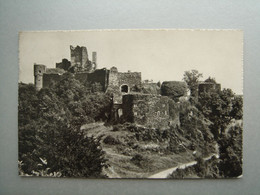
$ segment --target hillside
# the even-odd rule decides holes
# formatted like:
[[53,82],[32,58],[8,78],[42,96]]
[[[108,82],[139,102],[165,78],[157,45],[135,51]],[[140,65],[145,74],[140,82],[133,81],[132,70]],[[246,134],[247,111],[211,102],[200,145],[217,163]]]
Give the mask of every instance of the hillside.
[[[37,92],[34,85],[19,83],[19,110],[18,114],[19,124],[19,174],[29,176],[81,177],[94,178],[147,178],[153,175],[166,170],[193,164],[189,169],[177,171],[170,178],[203,177],[214,177],[222,178],[237,177],[242,174],[242,131],[243,101],[242,97],[236,96],[229,88],[218,91],[201,92],[198,97],[182,98],[171,99],[165,96],[156,96],[144,94],[134,95],[123,95],[127,97],[120,106],[113,103],[113,94],[103,93],[99,84],[95,83],[88,83],[84,85],[76,79],[69,73],[66,78],[57,83],[53,83],[51,88],[44,88]],[[208,157],[219,154],[219,159],[205,162]]]
[[[161,171],[178,165],[179,164],[186,163],[192,161],[196,158],[196,155],[202,154],[206,156],[215,152],[214,143],[213,141],[210,147],[203,147],[205,143],[201,144],[199,140],[196,142],[187,139],[176,129],[170,129],[162,131],[158,129],[149,129],[145,127],[132,124],[117,125],[111,126],[106,126],[101,122],[99,123],[95,123],[84,125],[80,129],[89,137],[94,137],[100,140],[101,146],[105,153],[105,157],[108,161],[108,167],[103,169],[103,174],[107,175],[110,178],[145,178]],[[204,148],[210,148],[207,152]]]

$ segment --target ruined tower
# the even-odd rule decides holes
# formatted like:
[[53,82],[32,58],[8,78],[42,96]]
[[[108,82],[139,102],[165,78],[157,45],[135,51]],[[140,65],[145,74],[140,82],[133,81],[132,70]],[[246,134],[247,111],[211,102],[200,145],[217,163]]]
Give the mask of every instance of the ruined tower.
[[46,67],[45,65],[35,64],[34,65],[34,75],[35,79],[34,82],[36,90],[40,90],[43,86],[43,75],[46,71]]
[[87,48],[85,47],[75,46],[77,47],[70,46],[71,56],[71,64],[72,66],[76,66],[82,68],[87,64],[88,60],[88,55]]
[[92,60],[93,68],[96,69],[97,67],[97,52],[92,52]]
[[75,71],[76,72],[92,72],[96,70],[96,52],[93,52],[92,54],[92,58],[93,62],[90,61],[88,57],[88,52],[86,47],[82,46],[83,47],[77,46],[76,47],[70,46],[71,56],[71,65]]

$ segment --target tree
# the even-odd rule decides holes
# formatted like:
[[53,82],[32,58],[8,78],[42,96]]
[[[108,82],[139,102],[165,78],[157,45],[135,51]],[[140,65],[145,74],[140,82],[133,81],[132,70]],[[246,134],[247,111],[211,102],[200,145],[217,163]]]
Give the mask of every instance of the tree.
[[85,136],[83,132],[73,126],[65,124],[61,121],[54,121],[50,124],[45,120],[41,119],[36,121],[29,126],[27,126],[19,131],[19,160],[23,163],[21,168],[23,172],[30,175],[34,172],[40,172],[47,169],[49,173],[60,172],[62,176],[79,177],[101,177],[102,168],[105,164],[104,152],[100,146],[99,140],[95,140],[92,136],[91,138]]
[[243,117],[243,98],[242,96],[238,96],[236,95],[232,101],[232,105],[233,105],[231,113],[230,113],[232,118],[236,119],[237,120],[242,119]]
[[209,77],[203,82],[210,83],[212,83],[216,84],[216,82],[215,78]]
[[101,92],[103,91],[103,89],[102,85],[98,82],[95,82],[91,84],[91,91],[92,93]]
[[242,127],[241,125],[237,125],[233,127],[232,127],[226,136],[223,136],[219,141],[219,151],[220,155],[219,159],[221,160],[219,166],[219,170],[222,177],[237,177],[241,175],[242,173]]
[[37,109],[38,101],[37,92],[34,85],[33,84],[29,84],[19,83],[19,89],[18,94],[19,98],[18,99],[18,121],[19,125],[23,126],[30,123],[31,120],[34,120],[38,118],[38,113]]
[[189,71],[185,71],[183,79],[187,84],[190,90],[191,96],[192,97],[196,99],[197,99],[198,95],[198,91],[199,79],[203,76],[201,72],[200,74],[197,70],[193,70]]
[[243,110],[242,109],[243,105],[241,97],[236,97],[232,90],[230,89],[223,89],[223,90],[219,92],[215,91],[208,92],[200,94],[198,107],[201,112],[202,112],[204,116],[212,122],[211,126],[211,130],[215,137],[216,138],[223,134],[227,126],[233,118],[234,119],[241,119]]
[[106,120],[108,117],[108,111],[111,105],[111,98],[103,93],[92,93],[86,90],[86,87],[84,86],[68,74],[61,81],[52,84],[52,88],[44,88],[37,92],[32,84],[19,84],[19,105],[18,109],[19,125],[19,166],[21,174],[33,174],[45,176],[57,175],[79,177],[102,177],[102,167],[106,166],[106,161],[101,147],[99,141],[94,138],[87,138],[79,128],[84,124],[98,120]]

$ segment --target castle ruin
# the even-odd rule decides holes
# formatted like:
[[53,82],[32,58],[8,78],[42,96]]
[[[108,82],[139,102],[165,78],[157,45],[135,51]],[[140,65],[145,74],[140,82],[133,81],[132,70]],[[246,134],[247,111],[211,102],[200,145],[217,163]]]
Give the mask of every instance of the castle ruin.
[[[40,64],[34,64],[35,87],[37,91],[43,88],[48,88],[52,82],[58,82],[64,78],[64,73],[69,72],[73,74],[74,78],[81,82],[83,84],[90,83],[99,83],[102,87],[103,92],[111,94],[113,101],[113,105],[111,109],[111,119],[117,121],[122,120],[126,122],[129,122],[154,128],[164,128],[175,119],[172,119],[169,114],[169,102],[170,98],[166,96],[162,96],[160,93],[160,84],[147,81],[142,81],[141,72],[119,72],[117,68],[113,67],[110,69],[103,68],[101,69],[97,69],[97,53],[92,51],[92,61],[89,60],[87,48],[78,46],[74,47],[70,45],[71,61],[63,58],[61,63],[56,63],[56,68],[48,68],[44,65]],[[220,84],[208,83],[201,83],[199,86],[199,93],[206,92],[212,89],[220,89]]]

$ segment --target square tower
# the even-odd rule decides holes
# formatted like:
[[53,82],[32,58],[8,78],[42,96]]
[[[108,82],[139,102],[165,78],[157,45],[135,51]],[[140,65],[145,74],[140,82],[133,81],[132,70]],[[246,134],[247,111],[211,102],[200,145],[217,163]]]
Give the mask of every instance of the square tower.
[[77,47],[70,46],[71,56],[71,64],[72,66],[76,66],[80,68],[84,68],[87,64],[89,60],[88,58],[88,54],[87,49],[86,47],[75,46]]

